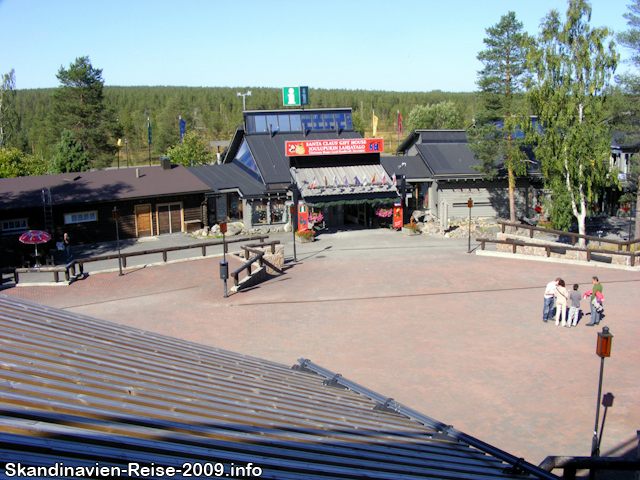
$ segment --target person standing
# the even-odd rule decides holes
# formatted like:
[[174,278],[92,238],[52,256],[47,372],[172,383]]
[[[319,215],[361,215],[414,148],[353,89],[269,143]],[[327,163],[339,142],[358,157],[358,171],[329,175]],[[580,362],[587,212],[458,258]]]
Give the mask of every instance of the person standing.
[[545,323],[553,317],[554,294],[560,278],[557,278],[556,280],[548,283],[545,289],[544,297],[543,320]]
[[590,297],[591,317],[591,321],[585,326],[593,326],[599,324],[601,317],[601,313],[602,309],[600,305],[600,299],[603,299],[603,289],[601,285],[597,276],[593,276],[592,279],[593,284],[593,288],[587,292],[585,294],[583,298]]
[[579,287],[578,283],[573,285],[573,290],[570,294],[571,307],[570,307],[567,327],[571,328],[576,326],[579,319],[580,313],[580,309],[581,295],[579,291]]
[[68,233],[64,233],[63,236],[63,243],[66,255],[66,264],[67,262],[68,264],[71,259],[71,241],[69,236]]
[[558,279],[556,288],[555,293],[555,303],[556,307],[555,320],[555,325],[558,326],[560,318],[563,320],[561,320],[562,326],[566,326],[566,314],[567,302],[569,295],[565,287],[565,283],[563,279]]

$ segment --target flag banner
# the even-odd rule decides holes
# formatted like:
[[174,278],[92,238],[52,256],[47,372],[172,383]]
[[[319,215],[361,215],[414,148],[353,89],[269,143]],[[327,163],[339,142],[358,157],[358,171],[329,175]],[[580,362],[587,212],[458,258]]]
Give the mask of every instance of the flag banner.
[[403,120],[401,115],[399,113],[398,115],[398,136],[400,137],[402,134],[402,125],[403,127],[402,120]]
[[397,180],[395,172],[392,177],[392,180],[393,184],[397,186]]
[[376,181],[376,173],[374,173],[372,177],[371,182],[373,185]]
[[148,144],[151,145],[152,141],[152,128],[150,122],[148,122]]
[[117,142],[117,146],[120,147],[122,146],[122,139],[120,138],[118,138]]
[[344,186],[347,187],[349,186],[348,180],[346,174],[344,177]]
[[186,128],[186,122],[180,117],[179,116],[180,124],[180,141],[182,142],[185,134]]
[[334,175],[333,179],[334,185],[337,189],[338,185],[338,181],[337,176]]
[[381,182],[384,185],[386,185],[386,174],[383,174]]
[[393,227],[396,228],[402,228],[402,222],[403,218],[402,211],[402,203],[400,202],[396,202],[394,203],[393,214]]
[[304,231],[308,230],[308,215],[307,206],[304,204],[299,204],[298,207],[298,231]]
[[314,178],[310,185],[311,190],[316,188],[316,179]]
[[373,127],[372,129],[373,131],[372,136],[375,137],[376,137],[377,131],[378,122],[378,118],[374,113],[373,117],[373,121],[372,123]]
[[361,185],[361,182],[359,180],[357,174],[354,178],[355,185],[357,186]]
[[325,176],[323,176],[323,178],[324,186],[327,187],[328,183],[327,181],[327,177]]
[[373,139],[355,139],[333,140],[288,141],[286,141],[285,146],[286,156],[334,155],[341,154],[380,153],[384,151],[384,143],[383,139],[371,138]]

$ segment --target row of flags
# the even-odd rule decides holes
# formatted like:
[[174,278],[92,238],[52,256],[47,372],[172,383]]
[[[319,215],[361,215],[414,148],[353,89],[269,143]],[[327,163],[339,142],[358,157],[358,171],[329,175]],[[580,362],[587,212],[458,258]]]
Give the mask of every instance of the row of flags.
[[[361,181],[356,174],[354,177],[354,186],[366,186],[369,184],[375,184],[377,180],[377,175],[378,174],[374,173],[369,183],[366,178]],[[350,185],[348,177],[345,174],[341,182],[345,187],[349,187]],[[334,174],[332,186],[336,188],[340,186],[338,179]],[[314,189],[318,186],[315,176],[313,180],[309,186],[310,189]],[[325,188],[329,186],[327,177],[323,175],[322,180]],[[387,184],[386,174],[382,174],[382,178],[380,183],[383,185]],[[391,180],[392,184],[397,185],[396,176],[394,172]]]
[[[379,121],[378,117],[375,115],[375,111],[373,109],[372,111],[372,136],[375,138],[377,134],[378,121]],[[398,135],[399,139],[402,135],[402,130],[403,126],[402,121],[403,119],[399,112],[399,108],[397,111]]]
[[[182,142],[185,134],[186,128],[186,122],[179,115],[180,135],[180,141]],[[150,119],[148,116],[147,120],[148,134],[148,145],[152,145],[152,127],[150,123]],[[117,146],[122,146],[122,139],[119,138],[117,141]],[[126,144],[126,138],[125,141]]]

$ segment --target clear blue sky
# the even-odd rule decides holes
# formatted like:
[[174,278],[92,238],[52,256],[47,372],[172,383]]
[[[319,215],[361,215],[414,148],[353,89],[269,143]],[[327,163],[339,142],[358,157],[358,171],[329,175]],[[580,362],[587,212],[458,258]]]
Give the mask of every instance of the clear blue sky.
[[[527,32],[535,34],[544,15],[554,8],[565,14],[567,3],[561,0],[492,1],[464,0],[325,0],[321,1],[247,0],[127,0],[0,0],[0,73],[6,73],[14,67],[18,89],[58,87],[56,74],[61,66],[66,67],[78,57],[88,54],[94,67],[102,69],[106,85],[151,85],[249,87],[280,87],[294,85],[307,85],[312,88],[335,88],[398,91],[475,91],[476,72],[482,67],[475,57],[484,47],[485,29],[497,23],[502,15],[513,9]],[[617,31],[627,29],[623,15],[630,0],[593,0],[592,26],[607,26]],[[628,69],[628,65],[620,65],[618,73]],[[620,48],[623,59],[629,54]]]

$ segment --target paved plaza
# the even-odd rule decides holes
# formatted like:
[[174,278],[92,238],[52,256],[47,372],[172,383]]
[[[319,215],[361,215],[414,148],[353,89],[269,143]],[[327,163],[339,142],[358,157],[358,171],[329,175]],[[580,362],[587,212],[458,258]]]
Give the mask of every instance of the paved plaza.
[[[152,267],[136,266],[120,277],[117,272],[93,274],[68,286],[36,286],[3,289],[2,293],[178,338],[292,365],[303,357],[436,419],[538,465],[548,455],[589,455],[593,431],[600,361],[595,352],[597,333],[606,324],[613,335],[612,356],[605,361],[603,393],[612,392],[616,400],[607,413],[601,451],[605,455],[619,455],[637,446],[636,430],[640,429],[640,332],[639,311],[640,272],[467,254],[467,241],[423,236],[409,237],[386,230],[356,230],[320,234],[314,243],[297,245],[297,262],[293,262],[291,234],[271,235],[285,244],[286,267],[283,274],[225,299],[218,273],[219,257]],[[578,327],[569,329],[541,322],[545,284],[561,276],[569,286],[579,282],[582,293],[589,288],[592,275],[598,275],[604,288],[606,315],[599,327],[586,327],[590,316],[583,317]],[[231,269],[240,265],[240,260],[231,260]]]

